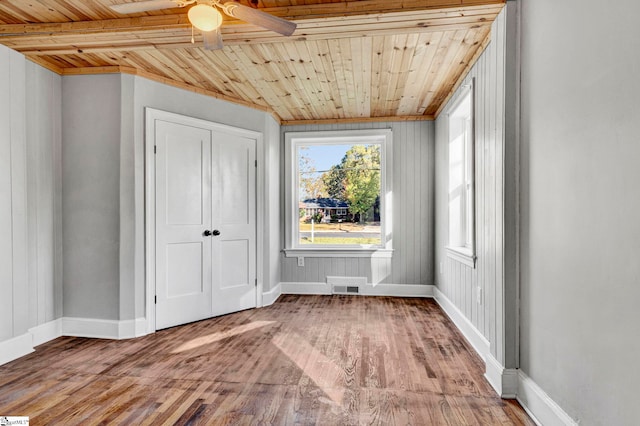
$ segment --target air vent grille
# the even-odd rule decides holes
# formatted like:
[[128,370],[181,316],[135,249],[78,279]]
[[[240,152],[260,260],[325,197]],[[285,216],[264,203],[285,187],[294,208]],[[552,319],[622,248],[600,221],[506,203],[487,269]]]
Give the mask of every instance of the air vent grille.
[[327,282],[331,287],[332,294],[349,294],[356,295],[362,293],[367,282],[367,277],[346,277],[326,276]]
[[352,286],[334,285],[332,288],[332,294],[359,294],[361,289],[357,286]]

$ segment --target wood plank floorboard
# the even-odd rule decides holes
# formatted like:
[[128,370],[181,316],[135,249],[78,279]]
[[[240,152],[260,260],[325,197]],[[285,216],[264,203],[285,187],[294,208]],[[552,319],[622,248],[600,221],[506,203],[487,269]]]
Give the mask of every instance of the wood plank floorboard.
[[285,295],[270,307],[245,311],[156,332],[144,337],[122,341],[63,337],[37,347],[33,353],[0,367],[0,415],[30,416],[31,425],[231,425],[534,425],[517,402],[499,399],[483,376],[483,364],[436,303],[429,299],[346,296],[305,296]]

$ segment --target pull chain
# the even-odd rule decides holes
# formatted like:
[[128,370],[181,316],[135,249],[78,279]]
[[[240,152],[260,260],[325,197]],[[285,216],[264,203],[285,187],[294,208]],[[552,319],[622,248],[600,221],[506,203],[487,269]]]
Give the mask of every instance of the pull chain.
[[192,24],[192,32],[191,43],[193,44],[195,43],[194,34],[194,28]]

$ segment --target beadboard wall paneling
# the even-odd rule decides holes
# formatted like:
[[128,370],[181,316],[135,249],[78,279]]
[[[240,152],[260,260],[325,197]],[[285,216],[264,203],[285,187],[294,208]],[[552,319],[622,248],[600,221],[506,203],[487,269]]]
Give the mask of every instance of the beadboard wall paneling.
[[[14,282],[14,210],[12,194],[14,187],[14,178],[16,173],[20,172],[24,173],[24,167],[15,170],[12,166],[13,154],[12,148],[15,136],[13,132],[16,124],[20,122],[24,125],[24,110],[18,116],[12,107],[13,103],[13,87],[19,87],[19,77],[14,72],[14,62],[21,60],[21,56],[5,47],[0,47],[0,300],[7,301],[14,301],[14,287],[23,283]],[[17,307],[12,303],[6,303],[0,311],[0,340],[6,340],[14,336],[14,313]],[[21,86],[24,91],[24,79]]]
[[27,229],[26,216],[26,197],[27,193],[26,170],[26,119],[25,96],[26,85],[25,76],[25,60],[22,55],[0,46],[0,233],[0,298],[2,305],[0,312],[0,342],[23,334],[27,331],[29,306],[26,233]]
[[[456,100],[459,93],[454,94],[448,105],[436,121],[436,167],[435,171],[436,189],[436,237],[435,260],[437,266],[436,285],[491,343],[491,352],[500,362],[504,362],[504,355],[499,348],[503,348],[503,321],[502,314],[504,275],[504,187],[505,101],[505,36],[506,14],[504,9],[492,25],[492,40],[477,62],[470,71],[463,84],[475,84],[475,150],[476,250],[477,260],[475,269],[465,265],[447,256],[445,249],[448,239],[448,127],[447,109]],[[482,294],[478,302],[478,291]]]
[[29,326],[31,327],[49,322],[62,316],[62,251],[61,190],[61,77],[27,60],[26,65],[26,105],[28,126],[26,130],[27,152],[27,172],[28,192],[27,201],[29,285],[29,295],[33,308],[29,312]]
[[60,77],[26,60],[24,56],[0,45],[0,298],[2,305],[0,312],[0,343],[16,338],[22,339],[30,328],[49,322],[61,316],[61,253],[59,247],[61,229],[59,213],[60,209],[60,142],[59,131]]
[[285,126],[281,127],[282,141],[286,132],[377,129],[382,128],[391,128],[393,133],[393,246],[394,252],[392,258],[305,258],[305,267],[298,267],[296,258],[282,257],[282,282],[325,282],[327,276],[366,276],[369,283],[402,284],[431,284],[433,280],[433,247],[434,235],[433,230],[434,136],[434,123],[429,121],[418,121],[414,122],[344,123],[329,125],[307,125]]

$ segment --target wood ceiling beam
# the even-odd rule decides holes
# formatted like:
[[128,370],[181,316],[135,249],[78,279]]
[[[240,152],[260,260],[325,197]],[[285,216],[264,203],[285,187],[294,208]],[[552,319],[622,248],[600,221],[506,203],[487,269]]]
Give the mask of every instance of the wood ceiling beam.
[[0,25],[0,37],[34,36],[43,35],[47,35],[90,34],[104,32],[129,32],[157,30],[164,30],[189,27],[190,25],[186,14],[176,14],[172,15],[150,16],[143,17],[112,19],[106,20],[52,23],[14,24]]
[[[452,8],[464,8],[476,6],[482,7],[487,6],[504,5],[507,0],[407,0],[399,1],[377,0],[363,0],[332,3],[266,8],[259,10],[290,20],[343,17],[358,15],[366,15],[423,10],[442,10]],[[134,18],[126,18],[92,21],[53,23],[14,24],[0,25],[0,35],[25,35],[37,33],[57,33],[107,31],[157,29],[180,28],[190,25],[186,13],[178,13]],[[225,23],[233,23],[238,21],[225,15]]]
[[[503,6],[504,0],[427,0],[425,10],[425,0],[406,0],[402,2],[392,2],[376,0],[362,0],[364,1],[262,9],[272,14],[296,21],[299,26],[292,37],[287,38],[240,21],[228,19],[222,28],[225,45],[358,37],[376,35],[454,30],[490,25]],[[191,27],[185,14],[178,14],[82,22],[0,25],[0,43],[30,56],[71,54],[112,51],[186,47],[191,46]]]

